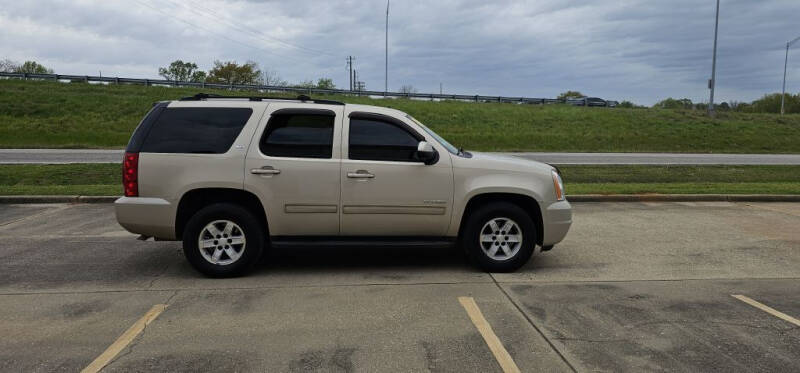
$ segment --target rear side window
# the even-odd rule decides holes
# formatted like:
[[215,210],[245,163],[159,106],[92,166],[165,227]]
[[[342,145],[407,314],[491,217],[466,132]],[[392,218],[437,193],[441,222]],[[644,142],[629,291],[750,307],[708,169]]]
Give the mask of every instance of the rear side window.
[[415,155],[420,139],[399,125],[379,120],[351,118],[349,129],[349,159],[359,160],[398,161],[407,162],[417,162]]
[[318,113],[288,112],[282,113],[278,111],[272,115],[265,132],[260,141],[260,149],[262,153],[269,156],[284,157],[317,158],[332,158],[333,133],[335,113],[321,110]]
[[164,153],[184,153],[221,154],[228,151],[253,112],[251,108],[165,108],[152,126],[141,148],[141,152]]

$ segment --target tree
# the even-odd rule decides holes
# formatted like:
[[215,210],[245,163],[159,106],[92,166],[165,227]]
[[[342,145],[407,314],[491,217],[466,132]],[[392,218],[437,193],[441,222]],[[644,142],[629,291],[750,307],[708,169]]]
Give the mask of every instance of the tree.
[[400,87],[399,92],[405,94],[416,93],[418,92],[416,88],[411,85],[404,85]]
[[198,71],[198,67],[195,63],[189,62],[184,62],[181,60],[175,60],[167,67],[159,67],[158,74],[168,80],[183,81],[190,81],[197,82],[202,81],[205,77],[205,73],[201,71]]
[[19,68],[19,64],[14,61],[7,59],[2,59],[4,60],[0,60],[0,72],[14,72]]
[[288,86],[288,82],[280,78],[276,71],[268,70],[263,70],[259,79],[259,84],[271,86]]
[[666,109],[693,109],[694,105],[691,100],[687,98],[681,99],[675,99],[670,97],[655,104],[654,107]]
[[311,80],[306,80],[292,86],[299,88],[316,88],[316,84]]
[[51,74],[54,72],[53,69],[48,68],[34,61],[25,61],[22,65],[16,66],[12,72],[20,73],[39,74]]
[[[759,99],[752,102],[747,111],[750,112],[763,113],[767,112],[772,113],[779,113],[781,104],[781,93],[776,93],[772,94],[768,94]],[[800,94],[794,95],[790,93],[786,93],[785,98],[785,113],[800,113]]]
[[207,73],[203,71],[194,71],[189,79],[190,82],[204,82],[207,78]]
[[208,72],[208,76],[205,81],[210,83],[233,84],[259,84],[262,74],[256,62],[249,61],[241,65],[238,64],[234,61],[228,61],[222,62],[218,60],[214,62],[214,67]]
[[557,99],[562,100],[569,98],[582,98],[586,96],[581,93],[581,92],[577,91],[573,91],[569,90],[558,95]]
[[629,101],[625,100],[618,104],[617,107],[622,108],[635,108],[637,105]]
[[328,78],[319,78],[316,85],[316,88],[323,89],[334,89],[336,88],[334,83],[332,79]]

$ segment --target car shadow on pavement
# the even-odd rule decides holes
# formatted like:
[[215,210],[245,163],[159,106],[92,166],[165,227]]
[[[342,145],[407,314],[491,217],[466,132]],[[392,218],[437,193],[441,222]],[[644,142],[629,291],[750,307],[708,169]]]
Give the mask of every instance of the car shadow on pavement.
[[412,269],[440,269],[444,268],[455,269],[474,270],[462,252],[456,248],[393,247],[387,248],[354,247],[306,247],[298,248],[275,250],[265,254],[262,260],[264,264],[259,268],[267,271],[284,269],[291,270],[303,269],[312,270],[339,269],[385,269],[402,267]]

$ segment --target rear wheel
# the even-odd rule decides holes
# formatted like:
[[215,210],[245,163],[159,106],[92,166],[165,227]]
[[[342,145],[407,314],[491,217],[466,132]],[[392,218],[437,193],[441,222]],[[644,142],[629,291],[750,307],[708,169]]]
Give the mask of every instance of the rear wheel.
[[505,202],[495,202],[480,207],[473,211],[467,218],[461,238],[461,244],[471,261],[482,269],[489,272],[510,272],[518,269],[528,262],[534,251],[537,239],[535,225],[530,216],[519,206]]
[[264,231],[257,218],[247,210],[235,204],[220,203],[211,205],[202,209],[190,218],[184,230],[183,241],[184,254],[190,263],[200,272],[211,277],[231,277],[243,274],[252,268],[262,254],[264,242]]

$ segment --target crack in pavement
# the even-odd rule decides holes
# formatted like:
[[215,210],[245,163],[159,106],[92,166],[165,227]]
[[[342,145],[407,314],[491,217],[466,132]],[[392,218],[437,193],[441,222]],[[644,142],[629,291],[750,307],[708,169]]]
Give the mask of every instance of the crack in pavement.
[[632,324],[623,325],[624,328],[636,328],[647,325],[670,324],[674,325],[679,324],[683,325],[702,324],[715,324],[733,326],[737,326],[779,332],[781,333],[800,329],[798,326],[789,326],[785,328],[781,328],[776,326],[761,326],[743,323],[730,322],[713,320],[696,320],[692,321],[688,320],[657,320],[653,321],[650,321]]
[[62,211],[73,206],[69,205],[64,205],[60,206],[57,206],[53,208],[46,208],[42,211],[13,220],[8,222],[0,223],[0,227],[4,228],[7,226],[27,220],[32,218],[39,217],[43,215],[47,215],[58,212]]
[[[126,348],[125,352],[116,356],[107,364],[99,371],[101,371],[110,366],[116,362],[133,353],[134,349],[142,342],[149,327],[149,323],[145,323],[143,327],[141,332],[134,338]],[[179,292],[179,290],[175,290],[165,301],[166,302],[162,303],[168,307],[173,299]],[[155,321],[153,319],[151,323]]]
[[489,272],[489,275],[492,279],[495,285],[501,292],[505,297],[517,310],[538,333],[547,343],[550,347],[572,371],[576,373],[578,372],[574,365],[567,359],[563,352],[559,350],[545,334],[510,296],[502,287],[497,281],[493,274]]

